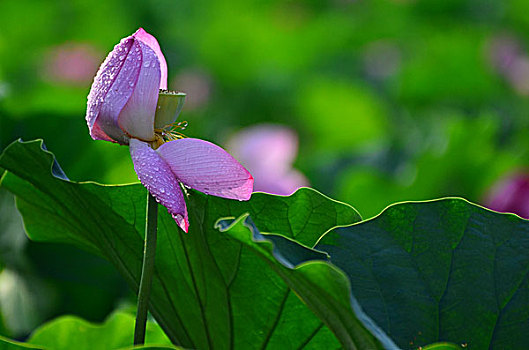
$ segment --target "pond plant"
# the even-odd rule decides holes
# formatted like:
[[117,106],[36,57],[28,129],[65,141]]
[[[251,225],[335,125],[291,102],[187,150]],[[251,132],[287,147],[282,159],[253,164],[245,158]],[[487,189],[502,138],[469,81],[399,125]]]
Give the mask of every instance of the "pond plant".
[[91,137],[129,147],[134,168],[141,184],[107,185],[69,180],[52,153],[45,148],[42,140],[12,142],[0,155],[1,186],[14,194],[28,237],[36,242],[67,243],[107,259],[138,295],[137,318],[122,310],[114,313],[103,323],[96,326],[76,317],[62,316],[39,327],[24,343],[1,337],[0,344],[6,348],[86,349],[107,348],[280,349],[518,349],[529,344],[529,222],[513,214],[495,212],[460,198],[443,198],[426,201],[394,203],[372,219],[363,220],[353,206],[332,199],[306,186],[287,196],[254,192],[252,175],[227,152],[212,143],[183,135],[187,122],[176,122],[186,94],[167,91],[167,65],[157,40],[141,28],[117,44],[100,67],[89,94],[86,119]]

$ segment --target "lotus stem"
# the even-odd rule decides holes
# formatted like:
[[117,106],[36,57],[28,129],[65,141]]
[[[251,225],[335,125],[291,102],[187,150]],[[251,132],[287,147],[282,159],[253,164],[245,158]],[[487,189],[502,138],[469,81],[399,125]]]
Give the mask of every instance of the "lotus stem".
[[148,191],[147,199],[145,236],[144,251],[142,269],[138,294],[137,312],[134,335],[134,345],[140,345],[145,343],[145,335],[150,293],[154,269],[157,235],[157,230],[158,204],[153,196]]

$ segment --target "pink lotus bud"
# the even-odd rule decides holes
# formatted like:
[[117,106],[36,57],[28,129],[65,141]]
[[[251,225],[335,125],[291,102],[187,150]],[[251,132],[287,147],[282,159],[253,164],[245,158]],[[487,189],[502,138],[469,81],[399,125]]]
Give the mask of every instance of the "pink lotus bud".
[[121,40],[109,54],[101,66],[95,78],[88,96],[88,105],[86,119],[92,139],[96,139],[128,144],[131,137],[146,141],[154,141],[154,123],[159,89],[167,89],[167,65],[158,43],[155,38],[140,28],[132,35]]

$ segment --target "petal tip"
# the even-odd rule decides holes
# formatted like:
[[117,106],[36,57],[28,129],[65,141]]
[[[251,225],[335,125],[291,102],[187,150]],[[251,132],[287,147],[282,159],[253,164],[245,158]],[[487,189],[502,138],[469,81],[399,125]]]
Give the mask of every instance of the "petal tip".
[[242,200],[246,201],[250,199],[253,191],[254,183],[254,179],[252,175],[250,173],[247,181],[243,187],[245,189],[244,196],[243,194],[244,198]]
[[133,37],[151,48],[155,53],[158,59],[160,66],[161,74],[161,78],[159,86],[159,89],[166,90],[167,88],[167,64],[164,56],[161,50],[158,42],[156,38],[152,35],[147,32],[141,27],[131,36]]
[[189,224],[187,218],[185,218],[180,214],[172,214],[173,219],[174,219],[180,228],[186,233],[188,233]]
[[244,183],[239,187],[237,192],[236,193],[237,199],[240,201],[246,201],[250,199],[253,192],[254,184],[254,179],[250,172],[245,168],[243,167],[244,171],[247,173],[248,177]]
[[143,36],[148,35],[150,35],[141,27],[139,27],[136,32],[135,31],[132,35],[133,37],[141,39]]

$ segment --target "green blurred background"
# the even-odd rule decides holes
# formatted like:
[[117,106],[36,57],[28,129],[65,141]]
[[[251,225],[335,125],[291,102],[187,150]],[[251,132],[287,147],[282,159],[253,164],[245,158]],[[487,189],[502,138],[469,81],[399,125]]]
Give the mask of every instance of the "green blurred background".
[[[122,183],[137,181],[126,147],[90,139],[85,121],[86,99],[96,69],[115,44],[141,26],[157,38],[168,62],[170,88],[189,93],[181,117],[190,123],[186,135],[208,139],[224,147],[239,130],[259,123],[283,124],[298,133],[300,150],[294,165],[308,178],[311,186],[332,197],[352,204],[367,219],[395,201],[432,199],[443,196],[461,196],[481,204],[493,184],[507,174],[524,170],[529,160],[527,129],[529,121],[529,2],[522,0],[331,0],[327,1],[197,0],[109,0],[98,2],[83,0],[1,0],[0,5],[0,150],[19,137],[25,139],[43,138],[71,180]],[[19,244],[30,262],[2,255],[4,266],[23,266],[42,283],[42,305],[35,301],[38,318],[18,328],[5,322],[4,333],[19,336],[28,332],[35,324],[57,313],[72,312],[94,320],[103,318],[126,294],[126,288],[110,267],[86,254],[94,271],[80,273],[72,266],[63,271],[54,248],[67,255],[71,248],[35,246],[27,243]],[[7,213],[13,200],[6,195],[0,219],[5,234],[8,220],[19,220]],[[97,305],[82,305],[88,285]],[[2,251],[12,251],[13,239],[2,245]],[[0,289],[0,309],[5,313]]]

